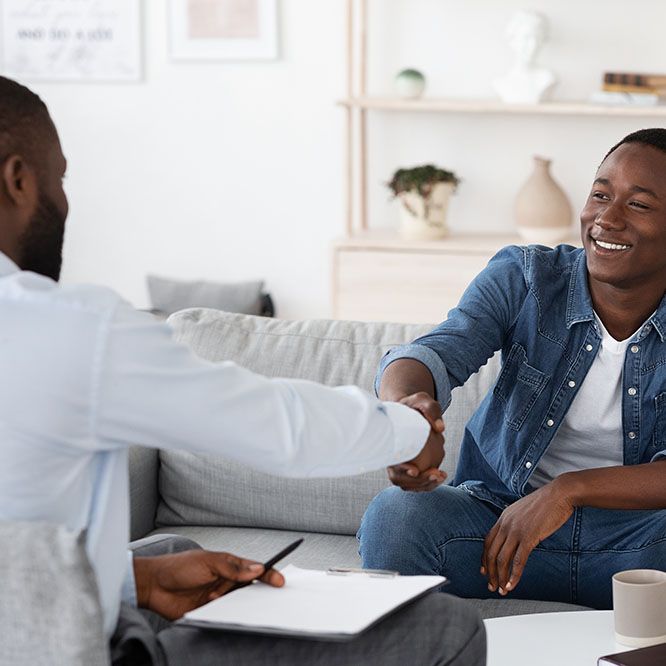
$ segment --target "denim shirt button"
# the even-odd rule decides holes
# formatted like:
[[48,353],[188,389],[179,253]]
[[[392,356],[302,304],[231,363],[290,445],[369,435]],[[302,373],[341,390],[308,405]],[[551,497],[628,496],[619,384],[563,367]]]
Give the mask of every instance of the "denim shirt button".
[[631,396],[635,396],[637,392],[637,389],[633,387],[630,387],[627,391],[627,393]]
[[632,353],[636,353],[639,351],[639,347],[636,345],[632,345],[630,349]]
[[568,383],[568,385],[571,389],[572,388],[576,386],[576,382],[572,380],[571,379]]
[[554,420],[550,419],[548,419],[546,423],[548,427],[552,427],[554,424]]
[[529,469],[532,467],[532,463],[528,461],[529,462],[526,462],[525,466],[528,470]]
[[629,439],[633,439],[632,440],[636,438],[636,433],[634,431],[630,431],[628,434]]
[[589,344],[588,343],[585,347],[586,351],[591,352],[593,348],[593,345]]

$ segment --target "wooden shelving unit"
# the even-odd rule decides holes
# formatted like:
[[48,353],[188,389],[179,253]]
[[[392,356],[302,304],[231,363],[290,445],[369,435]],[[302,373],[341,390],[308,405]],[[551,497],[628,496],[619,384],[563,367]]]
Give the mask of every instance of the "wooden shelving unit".
[[346,97],[338,102],[346,111],[346,139],[347,153],[346,162],[347,204],[346,235],[350,236],[368,230],[367,174],[368,154],[368,114],[376,112],[495,114],[561,116],[666,118],[666,106],[625,106],[605,105],[580,101],[560,101],[526,105],[506,104],[498,100],[429,98],[410,100],[397,97],[368,95],[367,84],[367,51],[368,0],[347,0],[347,84]]
[[[367,88],[367,35],[368,13],[367,0],[347,0],[347,34],[348,80],[345,98],[338,102],[346,111],[346,175],[347,203],[346,236],[335,243],[333,249],[333,315],[342,318],[413,322],[437,322],[455,305],[467,284],[485,265],[495,252],[505,245],[522,243],[520,238],[512,234],[453,235],[441,241],[409,242],[390,232],[369,230],[368,221],[368,115],[377,112],[464,114],[511,114],[527,116],[631,117],[666,118],[666,106],[614,106],[575,101],[550,102],[532,105],[505,104],[498,100],[426,98],[411,100],[388,96],[369,96]],[[573,238],[570,244],[580,244],[579,239]]]

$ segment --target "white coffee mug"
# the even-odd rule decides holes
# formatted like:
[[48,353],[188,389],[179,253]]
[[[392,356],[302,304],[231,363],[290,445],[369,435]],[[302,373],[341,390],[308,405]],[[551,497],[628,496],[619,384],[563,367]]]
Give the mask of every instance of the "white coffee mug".
[[616,573],[612,579],[615,632],[616,642],[633,647],[643,647],[659,643],[666,642],[666,572],[652,569],[637,569]]

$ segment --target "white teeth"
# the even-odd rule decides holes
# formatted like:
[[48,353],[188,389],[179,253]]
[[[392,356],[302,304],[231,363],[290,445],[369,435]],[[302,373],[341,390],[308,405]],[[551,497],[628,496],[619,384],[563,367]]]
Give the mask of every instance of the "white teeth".
[[597,240],[594,242],[599,246],[605,249],[612,250],[625,250],[631,247],[628,245],[613,244]]

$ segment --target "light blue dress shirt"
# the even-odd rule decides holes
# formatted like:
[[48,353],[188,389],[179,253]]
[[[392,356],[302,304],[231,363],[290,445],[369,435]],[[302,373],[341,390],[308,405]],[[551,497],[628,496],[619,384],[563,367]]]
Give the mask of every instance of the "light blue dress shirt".
[[424,444],[429,428],[423,417],[402,405],[381,402],[355,387],[330,388],[302,380],[267,379],[228,362],[213,364],[196,358],[187,347],[172,341],[170,327],[134,310],[109,289],[88,286],[64,287],[42,276],[22,271],[0,252],[0,499],[0,520],[39,520],[63,524],[74,530],[87,529],[87,550],[98,582],[107,635],[115,628],[123,586],[128,601],[134,594],[127,548],[129,528],[127,451],[130,444],[220,454],[268,473],[302,477],[349,475],[413,458]]

